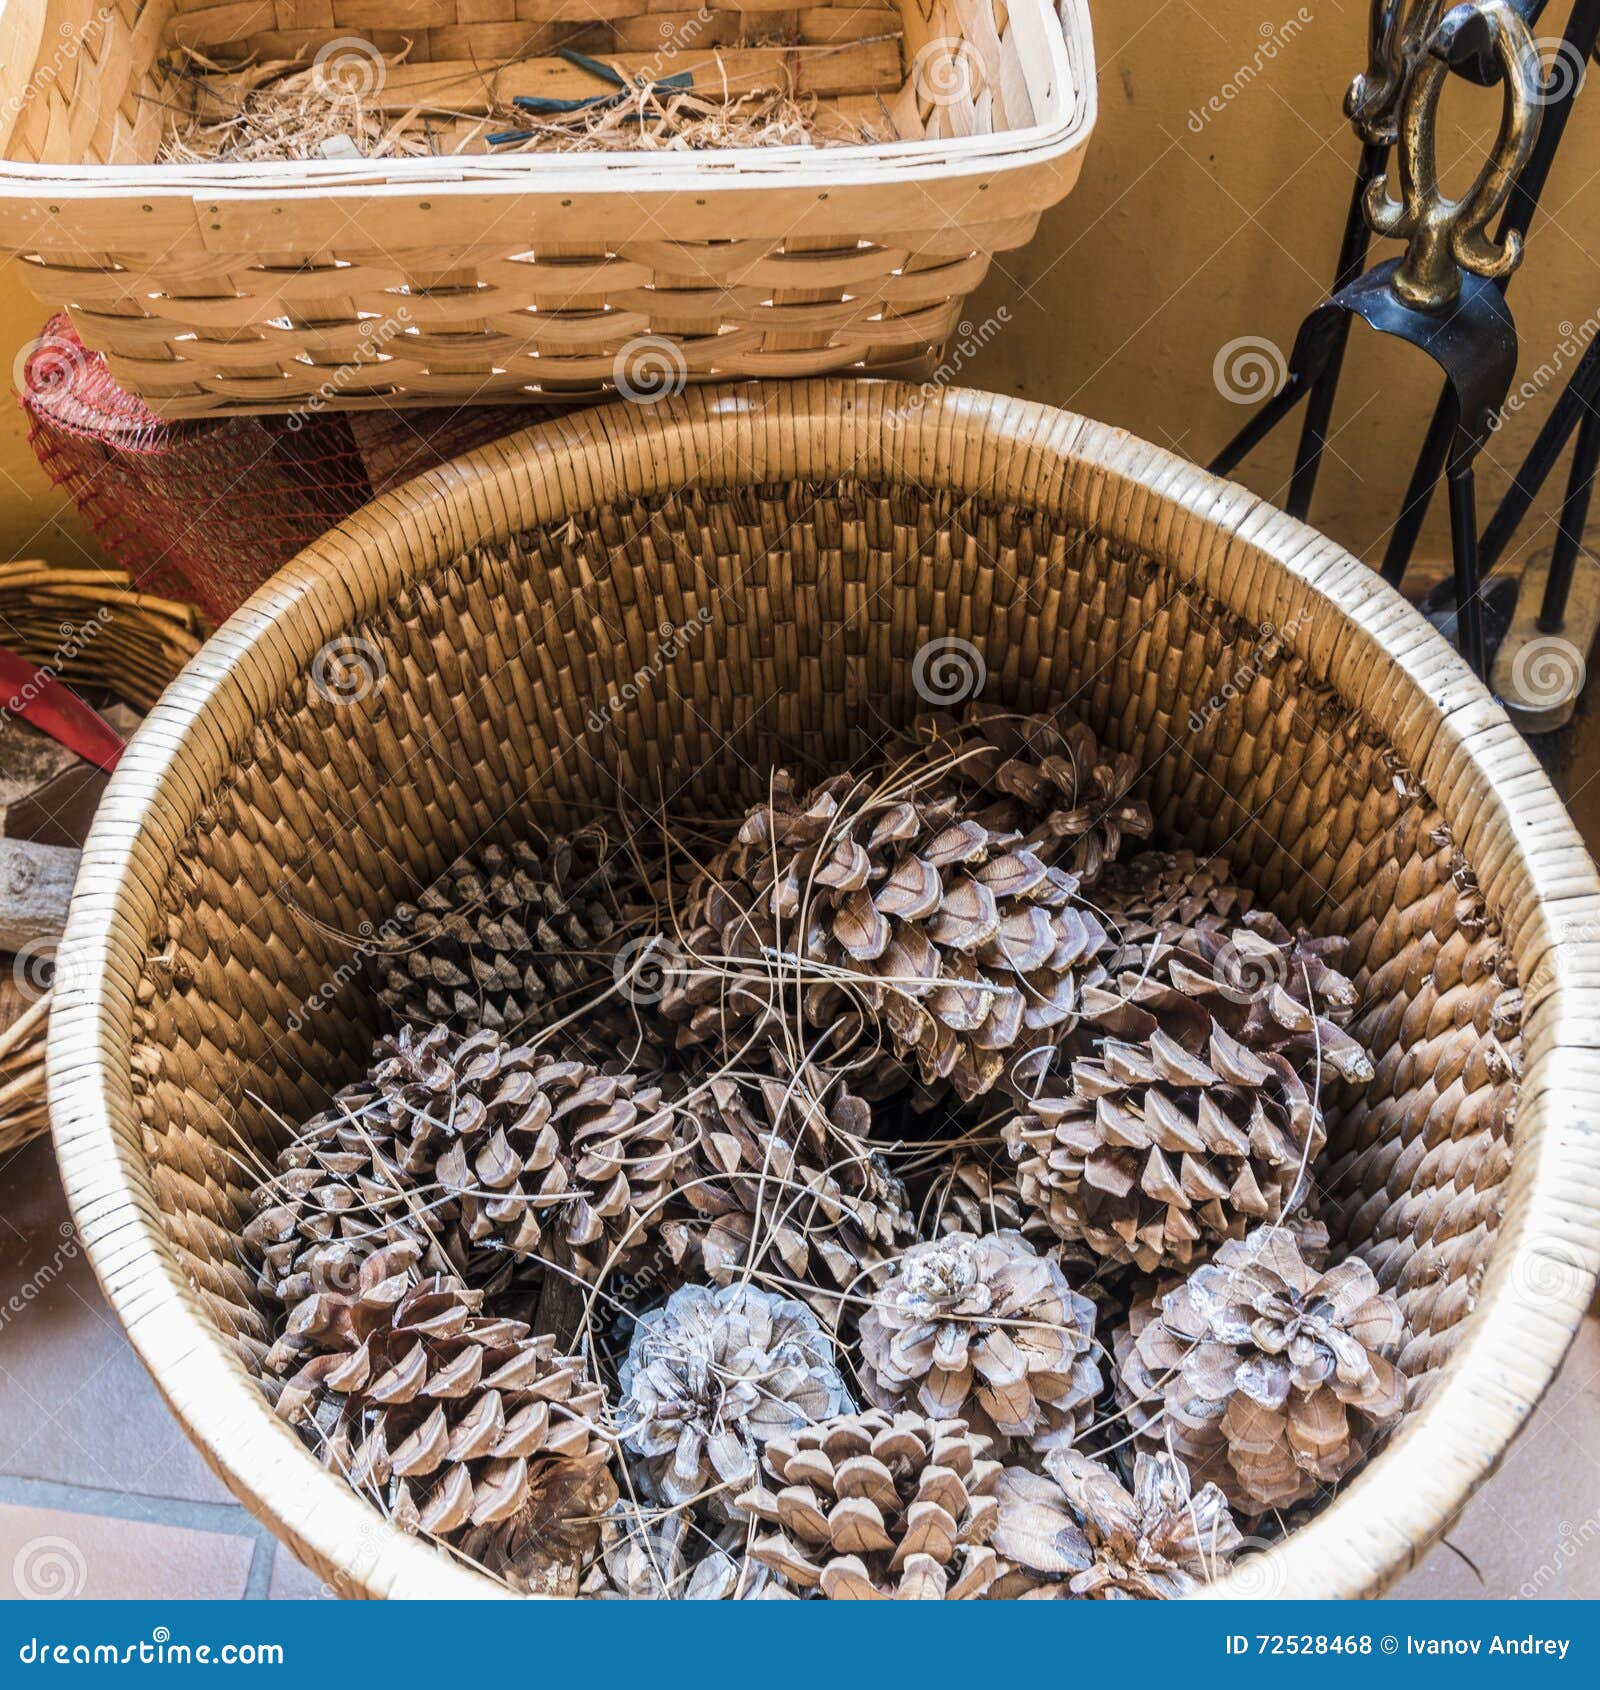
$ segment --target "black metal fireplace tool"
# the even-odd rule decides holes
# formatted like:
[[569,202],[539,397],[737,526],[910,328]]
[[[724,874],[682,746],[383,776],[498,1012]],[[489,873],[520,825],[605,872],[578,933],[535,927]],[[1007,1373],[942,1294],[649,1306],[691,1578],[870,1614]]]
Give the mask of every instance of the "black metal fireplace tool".
[[[1480,566],[1491,569],[1574,428],[1580,431],[1539,623],[1544,632],[1561,628],[1600,442],[1593,402],[1600,393],[1600,345],[1590,347],[1478,545],[1473,463],[1505,400],[1516,361],[1516,331],[1503,297],[1600,28],[1600,0],[1578,0],[1547,79],[1531,34],[1544,0],[1470,0],[1446,11],[1441,0],[1373,0],[1368,69],[1354,81],[1346,104],[1363,146],[1332,295],[1301,324],[1284,386],[1212,462],[1217,473],[1227,473],[1304,399],[1308,402],[1286,503],[1301,518],[1309,510],[1353,317],[1421,348],[1445,372],[1445,384],[1384,561],[1385,579],[1400,581],[1441,469],[1449,489],[1454,578],[1446,595],[1463,653],[1481,675],[1487,671]],[[1505,87],[1500,130],[1493,156],[1460,202],[1442,198],[1436,172],[1436,112],[1450,73]],[[1407,254],[1364,274],[1371,224],[1380,234],[1407,237]],[[1398,146],[1402,199],[1389,199],[1385,163]],[[1499,215],[1494,241],[1484,232]]]
[[[1368,176],[1360,203],[1367,224],[1379,234],[1406,238],[1406,253],[1360,274],[1367,243],[1347,228],[1340,272],[1356,269],[1301,325],[1280,391],[1252,417],[1212,463],[1214,472],[1228,474],[1302,399],[1310,402],[1289,493],[1289,511],[1303,517],[1309,507],[1351,321],[1358,317],[1376,331],[1413,344],[1437,363],[1445,377],[1446,460],[1460,650],[1480,675],[1487,673],[1479,579],[1474,463],[1510,389],[1516,362],[1516,331],[1500,285],[1521,257],[1521,230],[1503,219],[1501,239],[1490,239],[1487,227],[1504,213],[1540,135],[1542,80],[1539,57],[1526,22],[1508,0],[1465,0],[1434,22],[1432,0],[1405,19],[1396,0],[1380,0],[1381,18],[1374,17],[1374,68],[1353,85],[1349,104],[1366,135],[1362,165]],[[1484,75],[1492,65],[1504,89],[1500,127],[1491,155],[1462,199],[1450,200],[1439,189],[1436,118],[1444,86],[1458,63]],[[1390,197],[1385,139],[1395,87],[1401,88],[1397,128],[1400,198]]]

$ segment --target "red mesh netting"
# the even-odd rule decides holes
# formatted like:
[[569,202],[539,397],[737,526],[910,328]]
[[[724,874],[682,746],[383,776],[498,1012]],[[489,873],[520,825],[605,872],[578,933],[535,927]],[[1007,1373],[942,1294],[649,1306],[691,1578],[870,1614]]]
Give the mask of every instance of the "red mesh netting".
[[53,483],[64,488],[109,556],[137,585],[194,602],[219,622],[285,561],[371,497],[430,467],[539,419],[541,409],[503,406],[257,416],[170,422],[158,418],[112,380],[100,355],[83,348],[65,314],[52,318],[25,358],[20,386],[34,451]]

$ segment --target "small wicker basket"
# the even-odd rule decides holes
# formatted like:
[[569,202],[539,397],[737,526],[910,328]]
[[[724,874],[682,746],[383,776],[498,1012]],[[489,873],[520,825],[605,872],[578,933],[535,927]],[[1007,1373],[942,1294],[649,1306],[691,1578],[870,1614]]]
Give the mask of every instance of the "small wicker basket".
[[[299,557],[230,620],[159,704],[123,762],[91,838],[68,933],[50,1047],[52,1126],[74,1214],[109,1297],[174,1410],[229,1486],[315,1570],[351,1595],[490,1594],[484,1579],[385,1523],[271,1416],[254,1374],[270,1331],[238,1241],[252,1178],[239,1147],[266,1152],[361,1065],[376,1011],[350,943],[478,837],[532,820],[567,827],[627,793],[715,814],[750,800],[772,761],[846,756],[923,706],[933,652],[986,670],[985,696],[1029,709],[1070,698],[1101,735],[1143,760],[1162,832],[1223,853],[1280,914],[1349,933],[1378,1075],[1366,1096],[1338,1101],[1319,1178],[1337,1248],[1363,1256],[1406,1308],[1414,1410],[1399,1436],[1314,1521],[1218,1587],[1226,1594],[1371,1595],[1423,1550],[1495,1465],[1550,1379],[1587,1304],[1600,1251],[1600,1154],[1588,1115],[1600,1075],[1600,882],[1553,790],[1501,711],[1424,620],[1350,555],[1257,499],[1127,435],[1055,410],[965,392],[933,397],[893,384],[814,382],[692,392],[650,411],[618,405],[561,419],[489,447],[379,499]],[[1522,1084],[1494,1061],[1521,978]],[[703,626],[668,665],[651,660],[661,627]],[[359,684],[327,686],[329,642]]]
[[[572,0],[205,0],[7,0],[0,39],[0,238],[45,304],[67,306],[84,345],[105,353],[115,378],[163,417],[569,397],[718,377],[805,375],[840,369],[926,375],[995,253],[1027,242],[1042,212],[1072,189],[1095,117],[1095,73],[1086,0],[972,0],[875,0],[871,6],[776,10],[770,0],[663,8],[657,0],[621,0],[602,9]],[[581,97],[590,85],[554,52],[583,47],[650,79],[687,70],[709,91],[793,78],[851,127],[899,138],[823,148],[447,156],[350,162],[155,164],[166,104],[160,64],[175,45],[222,59],[331,53],[381,76],[386,112],[424,101],[452,110],[527,92]],[[745,24],[794,37],[790,48],[725,52]]]
[[[107,689],[141,710],[147,710],[200,645],[207,626],[191,606],[134,590],[123,572],[96,568],[62,569],[37,560],[0,561],[0,625],[11,648],[69,683]],[[47,947],[21,959],[0,955],[0,1159],[48,1128],[44,1055],[52,994],[38,977],[38,963],[50,955]],[[89,626],[96,631],[77,648],[64,637]]]

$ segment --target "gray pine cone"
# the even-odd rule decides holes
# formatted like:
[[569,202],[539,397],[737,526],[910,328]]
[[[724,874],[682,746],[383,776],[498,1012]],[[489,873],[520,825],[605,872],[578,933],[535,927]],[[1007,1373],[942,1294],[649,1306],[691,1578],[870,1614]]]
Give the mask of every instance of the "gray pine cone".
[[756,1452],[768,1439],[855,1410],[837,1366],[831,1341],[803,1303],[745,1284],[723,1287],[685,1286],[639,1320],[619,1376],[624,1396],[618,1416],[625,1447],[644,1458],[646,1477],[664,1501],[677,1507],[703,1498],[714,1517],[736,1519],[732,1500],[756,1477]]

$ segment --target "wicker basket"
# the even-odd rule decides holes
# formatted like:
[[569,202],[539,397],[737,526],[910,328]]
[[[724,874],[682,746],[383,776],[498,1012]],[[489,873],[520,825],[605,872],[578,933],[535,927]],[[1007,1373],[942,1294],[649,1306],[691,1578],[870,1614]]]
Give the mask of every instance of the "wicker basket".
[[[1043,211],[1073,187],[1096,111],[1087,0],[984,0],[877,0],[867,7],[774,10],[770,0],[662,10],[659,0],[619,0],[599,25],[587,0],[114,0],[5,0],[0,46],[0,247],[23,258],[32,289],[49,305],[67,304],[83,343],[106,354],[116,379],[163,417],[583,395],[716,377],[801,375],[848,369],[921,376],[935,363],[994,252],[1025,243]],[[404,66],[383,71],[382,100],[401,113],[420,99],[468,110],[485,90],[584,95],[594,85],[551,53],[569,43],[608,54],[643,76],[698,72],[698,87],[756,88],[790,75],[848,125],[901,139],[821,149],[535,155],[185,166],[153,164],[162,126],[162,59],[177,44],[219,57],[334,52],[372,66],[372,55],[408,49]],[[793,36],[793,49],[724,50],[750,18],[754,33]]]
[[[36,560],[0,562],[0,624],[9,647],[72,685],[104,688],[145,711],[199,647],[207,627],[193,607],[134,590],[125,574],[101,568],[61,569]],[[51,994],[42,986],[28,960],[0,955],[0,1159],[47,1129],[45,1053]],[[92,624],[98,631],[77,650],[63,643],[64,635]],[[44,949],[33,952],[34,963],[50,954]]]
[[[239,1255],[246,1139],[264,1152],[360,1067],[376,1009],[347,942],[484,833],[537,819],[566,826],[629,793],[715,813],[755,797],[771,760],[845,755],[917,709],[918,652],[952,638],[988,664],[985,696],[1028,708],[1071,697],[1102,734],[1146,763],[1162,831],[1221,851],[1280,913],[1351,932],[1379,1074],[1361,1107],[1336,1107],[1320,1177],[1339,1247],[1359,1252],[1404,1302],[1416,1411],[1393,1444],[1314,1521],[1226,1587],[1320,1597],[1374,1593],[1419,1553],[1493,1467],[1554,1372],[1588,1300],[1600,1246],[1596,1141],[1588,1117],[1599,1076],[1600,883],[1558,800],[1504,715],[1427,623],[1357,561],[1298,522],[1158,449],[1063,412],[967,392],[923,399],[896,384],[820,382],[695,391],[654,409],[608,406],[511,437],[377,500],[288,566],[224,627],[159,705],[120,768],[86,853],[50,1044],[52,1126],[78,1224],[112,1301],[175,1411],[232,1489],[318,1572],[353,1594],[487,1594],[485,1581],[383,1523],[273,1420],[252,1373],[270,1329]],[[1521,1092],[1491,1055],[1515,1020],[1517,971],[1526,991]],[[369,683],[326,697],[324,650],[333,640]],[[652,663],[659,628],[694,624],[710,618],[668,667]]]

